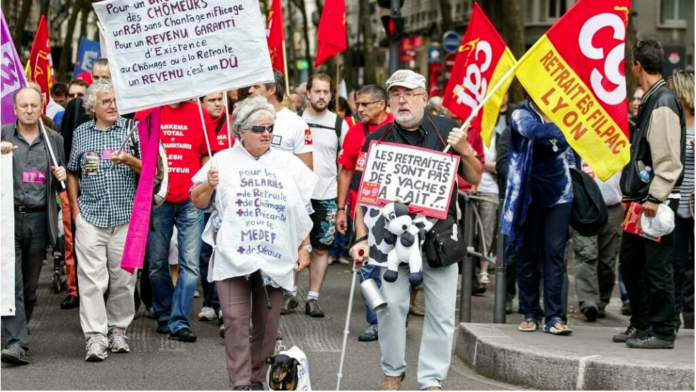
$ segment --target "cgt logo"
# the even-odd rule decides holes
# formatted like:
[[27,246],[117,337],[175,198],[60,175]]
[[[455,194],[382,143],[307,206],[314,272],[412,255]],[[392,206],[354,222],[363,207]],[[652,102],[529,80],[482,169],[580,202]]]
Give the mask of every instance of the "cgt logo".
[[[579,44],[582,54],[591,60],[603,60],[603,69],[593,68],[591,75],[591,86],[598,98],[609,105],[619,105],[626,99],[626,81],[621,72],[622,64],[624,59],[626,26],[623,19],[618,14],[604,13],[592,17],[585,22],[581,29],[579,36]],[[612,38],[618,42],[606,56],[603,49],[594,46],[593,40],[598,32],[607,27],[612,28],[613,32]],[[605,78],[615,86],[613,90],[605,88],[609,83],[605,83]],[[614,11],[625,11],[623,7],[615,7]]]
[[486,72],[490,67],[492,60],[492,48],[489,42],[478,38],[461,46],[458,52],[468,52],[466,63],[469,63],[471,55],[474,54],[474,62],[469,64],[461,84],[456,85],[453,92],[453,98],[457,98],[457,104],[469,106],[473,112],[480,103],[485,97],[488,87],[488,80],[481,75]]
[[308,145],[313,145],[313,140],[311,132],[309,129],[306,129],[305,132],[305,144]]

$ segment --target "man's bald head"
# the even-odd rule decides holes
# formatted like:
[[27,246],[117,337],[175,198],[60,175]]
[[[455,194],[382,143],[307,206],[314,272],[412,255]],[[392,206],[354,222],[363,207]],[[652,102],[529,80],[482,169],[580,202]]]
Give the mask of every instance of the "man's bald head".
[[39,100],[40,104],[43,98],[39,88],[38,90],[34,85],[29,85],[26,87],[24,87],[20,89],[14,94],[13,98],[13,102],[16,106],[20,95],[21,93],[23,98],[24,97],[30,93],[24,93],[27,92],[31,92],[39,98]]

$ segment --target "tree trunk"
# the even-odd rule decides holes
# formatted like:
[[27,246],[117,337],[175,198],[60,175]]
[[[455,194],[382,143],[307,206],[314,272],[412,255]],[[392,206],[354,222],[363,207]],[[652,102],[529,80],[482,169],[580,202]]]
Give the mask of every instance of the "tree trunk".
[[319,18],[320,19],[322,15],[323,11],[323,5],[321,0],[315,0],[317,11]]
[[33,2],[32,0],[23,0],[19,15],[15,27],[15,31],[13,35],[14,44],[17,51],[21,58],[22,54],[21,41],[23,33],[25,30],[28,18]]
[[628,23],[627,30],[627,34],[625,48],[625,69],[626,81],[627,95],[629,102],[632,98],[632,94],[637,86],[637,84],[632,72],[632,48],[637,41],[635,26],[633,22],[633,16],[631,15]]
[[89,17],[93,9],[89,1],[84,1],[82,11],[80,23],[80,34],[78,44],[82,38],[87,38],[87,29],[89,21]]
[[369,0],[360,0],[360,6],[359,11],[362,34],[363,47],[364,65],[364,75],[363,85],[376,84],[377,80],[376,75],[376,71],[374,55],[374,40],[370,15],[370,7]]
[[48,21],[48,13],[50,2],[50,0],[41,0],[40,7],[40,13],[41,15],[45,15]]
[[68,71],[72,62],[72,39],[77,23],[78,16],[83,7],[84,2],[89,2],[89,0],[75,0],[71,8],[71,11],[66,32],[64,39],[63,46],[58,69],[56,73],[56,80],[67,80]]
[[[267,18],[269,10],[268,0],[260,0],[261,7],[261,11]],[[278,0],[276,1],[280,1],[282,0]],[[272,0],[275,1],[277,0]]]
[[306,10],[305,0],[294,0],[296,5],[299,9],[301,13],[302,17],[303,27],[303,35],[305,46],[305,59],[307,63],[308,73],[311,75],[313,71],[313,65],[312,58],[310,52],[309,26],[309,22]]
[[452,12],[452,8],[450,0],[439,0],[440,6],[442,24],[441,22],[442,33],[449,31],[453,29]]
[[[502,0],[502,8],[506,10],[503,14],[503,36],[505,40],[516,59],[520,59],[525,52],[524,28],[518,1],[516,0]],[[515,78],[513,82],[510,86],[510,97],[512,102],[519,102],[523,99],[518,82]]]
[[10,23],[12,12],[12,1],[10,0],[2,0],[1,2],[1,6],[3,14],[5,17],[7,24],[8,22],[8,27],[9,31],[13,31],[11,29]]

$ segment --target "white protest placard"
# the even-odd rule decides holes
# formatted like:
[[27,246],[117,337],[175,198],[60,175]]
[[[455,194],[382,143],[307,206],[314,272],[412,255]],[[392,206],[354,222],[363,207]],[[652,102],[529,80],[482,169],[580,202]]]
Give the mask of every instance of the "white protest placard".
[[410,210],[433,218],[446,219],[459,163],[459,156],[421,148],[386,142],[372,141],[367,156],[358,195],[358,200],[361,204],[381,207],[399,198],[406,202],[410,202]]
[[0,316],[15,316],[15,267],[14,226],[14,203],[13,180],[13,163],[12,154],[1,154],[0,159],[0,223],[0,262]]
[[92,4],[99,18],[118,106],[122,114],[182,101],[204,95],[274,81],[273,74],[265,33],[265,20],[261,14],[258,0],[108,0]]

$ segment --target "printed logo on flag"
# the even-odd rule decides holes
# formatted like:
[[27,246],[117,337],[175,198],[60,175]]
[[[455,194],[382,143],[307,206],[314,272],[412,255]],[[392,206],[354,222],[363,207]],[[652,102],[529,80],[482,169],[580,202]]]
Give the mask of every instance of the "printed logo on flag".
[[308,145],[313,145],[313,140],[311,132],[309,129],[306,129],[305,132],[305,144]]

